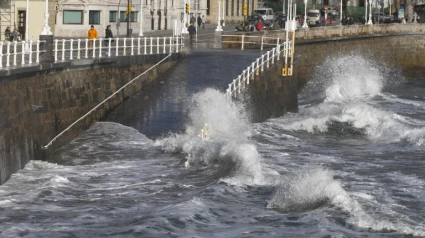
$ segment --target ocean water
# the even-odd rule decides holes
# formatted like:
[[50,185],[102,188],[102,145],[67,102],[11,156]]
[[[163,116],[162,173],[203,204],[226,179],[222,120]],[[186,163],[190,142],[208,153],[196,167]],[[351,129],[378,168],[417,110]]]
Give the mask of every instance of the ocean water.
[[[152,91],[141,93],[122,104],[111,115],[59,150],[47,161],[32,161],[0,187],[0,237],[307,237],[425,237],[425,78],[405,79],[398,72],[358,55],[344,56],[326,60],[315,69],[316,73],[299,96],[299,113],[292,113],[260,123],[251,124],[244,105],[231,100],[224,93],[228,83],[258,55],[258,51],[234,52],[231,56],[223,52],[193,55],[179,63]],[[208,127],[208,137],[203,141],[199,135],[206,123]],[[223,63],[224,53],[228,61]]]

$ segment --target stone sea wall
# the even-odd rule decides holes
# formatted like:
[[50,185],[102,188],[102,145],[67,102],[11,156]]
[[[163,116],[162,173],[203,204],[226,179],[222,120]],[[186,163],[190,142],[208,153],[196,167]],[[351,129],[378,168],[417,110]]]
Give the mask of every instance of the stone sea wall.
[[171,67],[182,55],[175,54],[160,65],[138,79],[97,109],[87,117],[79,122],[55,141],[46,151],[40,148],[47,143],[66,128],[112,94],[118,89],[143,72],[164,58],[166,55],[133,56],[119,57],[103,62],[88,60],[84,60],[71,64],[48,64],[41,66],[42,70],[34,71],[15,71],[12,75],[0,77],[0,184],[5,182],[11,174],[24,167],[27,162],[32,159],[43,159],[51,152],[63,145],[88,128],[124,100],[142,89],[150,86],[157,76]]

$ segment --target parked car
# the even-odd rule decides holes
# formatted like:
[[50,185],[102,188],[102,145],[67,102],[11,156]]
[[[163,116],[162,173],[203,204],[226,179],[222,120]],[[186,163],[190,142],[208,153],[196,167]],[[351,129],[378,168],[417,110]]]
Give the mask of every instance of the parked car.
[[309,9],[307,12],[307,23],[309,27],[316,26],[320,26],[321,24],[321,15],[319,9]]
[[339,14],[338,10],[334,7],[330,6],[328,6],[321,9],[321,15],[324,16],[326,14],[330,15],[328,14],[330,14],[334,16],[338,15]]
[[377,21],[380,23],[394,23],[395,21],[394,16],[392,15],[387,15],[383,13],[375,12],[374,14],[373,12],[373,16],[372,20],[375,25],[376,20]]

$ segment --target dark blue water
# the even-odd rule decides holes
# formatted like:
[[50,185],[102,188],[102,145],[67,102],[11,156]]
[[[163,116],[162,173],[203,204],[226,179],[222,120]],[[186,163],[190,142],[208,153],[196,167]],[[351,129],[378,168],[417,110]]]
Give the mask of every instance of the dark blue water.
[[[217,52],[199,53],[185,59],[177,65],[150,91],[141,93],[122,104],[103,122],[98,123],[81,136],[61,149],[46,162],[32,161],[0,187],[0,237],[283,237],[425,237],[425,116],[425,78],[407,79],[385,67],[360,56],[332,59],[332,68],[327,60],[314,70],[318,73],[299,96],[299,112],[255,124],[250,123],[245,106],[232,101],[224,93],[228,83],[258,56],[259,52],[236,52],[230,53]],[[208,124],[207,140],[200,140],[199,131]]]

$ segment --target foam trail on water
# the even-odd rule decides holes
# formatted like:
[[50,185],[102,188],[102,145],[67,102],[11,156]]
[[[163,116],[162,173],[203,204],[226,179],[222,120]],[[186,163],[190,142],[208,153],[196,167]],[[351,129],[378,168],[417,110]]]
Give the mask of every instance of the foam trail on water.
[[[242,105],[234,102],[226,95],[214,89],[207,89],[194,95],[189,109],[189,121],[186,127],[185,133],[172,135],[164,139],[156,141],[156,144],[166,151],[176,153],[180,152],[185,154],[187,159],[187,165],[192,166],[203,165],[212,166],[216,164],[229,167],[234,167],[231,173],[221,180],[228,183],[240,185],[259,184],[263,184],[271,182],[263,174],[264,170],[261,162],[261,158],[255,145],[248,139],[251,134],[251,130],[246,113]],[[209,128],[207,140],[202,141],[199,135],[206,122]]]

